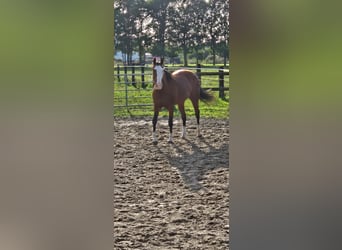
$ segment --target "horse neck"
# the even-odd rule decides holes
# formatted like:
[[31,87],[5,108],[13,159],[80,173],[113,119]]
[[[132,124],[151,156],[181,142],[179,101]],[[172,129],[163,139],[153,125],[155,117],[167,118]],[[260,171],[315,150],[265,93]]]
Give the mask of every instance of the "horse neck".
[[172,79],[168,79],[168,76],[165,74],[169,74],[165,72],[162,79],[163,88],[166,92],[167,91],[173,88]]

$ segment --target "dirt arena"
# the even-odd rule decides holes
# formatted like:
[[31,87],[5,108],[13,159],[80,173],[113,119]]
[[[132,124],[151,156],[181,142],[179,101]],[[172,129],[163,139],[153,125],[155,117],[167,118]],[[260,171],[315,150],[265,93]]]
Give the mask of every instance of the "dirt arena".
[[206,250],[215,249],[228,249],[229,237],[229,172],[228,159],[229,125],[228,120],[210,119],[201,119],[201,125],[202,139],[196,136],[196,123],[194,118],[189,117],[187,124],[187,139],[181,139],[181,120],[174,119],[174,144],[168,144],[168,131],[167,118],[158,118],[159,144],[152,145],[152,126],[151,117],[148,118],[132,118],[122,119],[114,118],[114,249],[146,249],[150,250],[159,249],[163,250],[180,249],[202,249]]

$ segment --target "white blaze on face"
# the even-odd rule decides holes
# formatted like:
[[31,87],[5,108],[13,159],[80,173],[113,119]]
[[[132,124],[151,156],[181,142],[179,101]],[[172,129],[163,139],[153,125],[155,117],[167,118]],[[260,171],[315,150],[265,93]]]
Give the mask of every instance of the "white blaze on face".
[[162,87],[162,78],[164,73],[164,69],[159,65],[158,65],[154,68],[156,71],[156,83],[159,89],[163,88]]

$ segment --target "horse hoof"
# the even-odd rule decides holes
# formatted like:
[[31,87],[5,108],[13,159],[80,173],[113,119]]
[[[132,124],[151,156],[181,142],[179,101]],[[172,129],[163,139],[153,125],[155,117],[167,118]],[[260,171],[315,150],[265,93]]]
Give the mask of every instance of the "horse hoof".
[[174,142],[172,141],[168,141],[169,144],[174,144]]
[[153,145],[157,145],[158,143],[158,141],[153,141]]
[[202,138],[203,137],[201,133],[200,135],[199,133],[198,138]]

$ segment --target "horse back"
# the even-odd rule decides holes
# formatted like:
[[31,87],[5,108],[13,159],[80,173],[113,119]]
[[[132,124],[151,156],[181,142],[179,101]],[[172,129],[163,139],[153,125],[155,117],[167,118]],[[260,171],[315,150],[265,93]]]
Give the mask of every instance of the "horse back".
[[198,77],[192,72],[188,70],[184,70],[180,69],[172,73],[172,77],[176,82],[178,86],[179,92],[179,94],[183,96],[185,99],[198,92],[199,95],[199,93],[200,85]]

